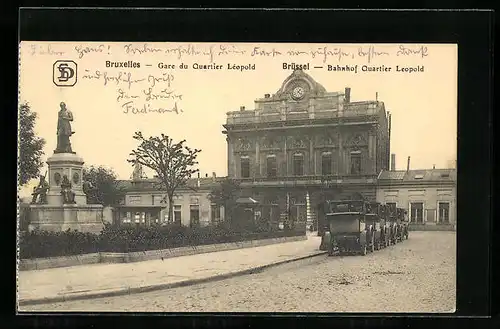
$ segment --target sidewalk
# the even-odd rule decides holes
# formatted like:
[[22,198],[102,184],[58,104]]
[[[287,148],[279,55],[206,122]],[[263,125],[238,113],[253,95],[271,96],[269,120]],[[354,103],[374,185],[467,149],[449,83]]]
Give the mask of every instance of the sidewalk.
[[18,295],[19,305],[25,305],[122,295],[194,284],[245,274],[267,267],[325,253],[319,250],[320,238],[309,234],[307,240],[256,247],[186,256],[173,258],[132,263],[110,264],[97,264],[29,271],[19,271],[18,276]]

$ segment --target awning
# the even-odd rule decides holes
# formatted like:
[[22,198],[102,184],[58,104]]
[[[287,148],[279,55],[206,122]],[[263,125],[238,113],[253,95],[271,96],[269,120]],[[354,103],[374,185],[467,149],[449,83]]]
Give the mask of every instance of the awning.
[[238,198],[236,201],[237,204],[258,204],[259,202],[254,199],[250,197],[247,197],[243,198]]

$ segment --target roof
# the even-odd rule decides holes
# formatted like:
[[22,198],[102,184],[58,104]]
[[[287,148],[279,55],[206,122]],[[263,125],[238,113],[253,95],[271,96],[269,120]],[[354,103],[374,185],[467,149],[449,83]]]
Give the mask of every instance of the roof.
[[389,182],[456,182],[456,169],[424,169],[422,170],[413,170],[383,171],[378,175],[378,180],[382,182],[386,181]]
[[[132,180],[122,180],[118,181],[119,186],[121,186],[128,191],[143,191],[158,190],[157,185],[160,181],[159,179],[155,178],[148,178],[150,179]],[[179,189],[210,189],[215,186],[219,184],[226,177],[205,177],[203,178],[190,178],[184,186],[179,186]],[[199,180],[199,186],[197,185]]]
[[243,198],[238,198],[236,201],[237,204],[256,204],[259,202],[254,199],[250,197],[241,197]]

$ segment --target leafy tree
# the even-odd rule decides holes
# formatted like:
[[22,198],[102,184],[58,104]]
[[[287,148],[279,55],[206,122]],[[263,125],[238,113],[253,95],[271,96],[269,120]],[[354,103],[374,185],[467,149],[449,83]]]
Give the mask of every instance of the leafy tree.
[[234,226],[234,222],[235,218],[234,214],[237,207],[236,201],[238,197],[238,193],[240,189],[240,185],[238,181],[230,178],[225,178],[224,180],[220,181],[220,183],[213,187],[209,195],[210,200],[214,203],[219,206],[223,206],[224,208],[225,219],[230,225]]
[[42,157],[44,153],[43,148],[46,143],[44,139],[36,136],[34,130],[35,124],[37,117],[37,112],[32,112],[28,103],[20,104],[19,111],[19,155],[18,162],[20,175],[19,176],[19,184],[24,185],[34,178],[38,177],[40,173],[40,168],[43,166]]
[[199,163],[196,160],[198,153],[202,151],[198,149],[192,149],[185,145],[186,139],[176,143],[169,136],[162,134],[159,136],[144,137],[141,132],[135,132],[133,138],[139,142],[139,146],[129,154],[133,158],[126,160],[133,164],[138,163],[146,167],[151,169],[156,173],[159,180],[158,188],[165,190],[168,201],[168,209],[169,219],[173,219],[173,197],[178,187],[186,185],[187,181],[193,174],[200,171],[192,168]]
[[87,195],[87,200],[89,204],[100,204],[107,206],[116,204],[120,202],[124,195],[124,189],[120,187],[116,179],[116,175],[113,170],[100,166],[92,166],[83,169],[83,174],[84,190]]

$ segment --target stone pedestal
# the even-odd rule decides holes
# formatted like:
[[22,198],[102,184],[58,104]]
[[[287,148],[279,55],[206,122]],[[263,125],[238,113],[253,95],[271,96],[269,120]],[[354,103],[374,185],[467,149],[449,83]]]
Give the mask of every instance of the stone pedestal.
[[75,194],[75,200],[76,204],[81,205],[87,204],[86,196],[83,191],[82,180],[84,160],[75,153],[56,153],[47,159],[48,169],[48,174],[49,190],[47,194],[47,203],[50,205],[63,205],[63,199],[61,193],[61,182],[64,175],[67,176],[72,185],[72,190]]
[[[69,229],[84,232],[90,232],[98,234],[104,226],[103,221],[103,205],[88,205],[86,197],[83,191],[82,178],[84,160],[75,153],[56,153],[47,159],[48,169],[47,179],[49,184],[49,189],[47,193],[47,204],[34,204],[30,205],[30,221],[29,230],[39,229],[49,231],[65,231]],[[76,204],[63,204],[63,197],[61,194],[61,181],[66,174],[72,185],[72,190],[75,194],[75,200]]]
[[72,204],[70,205],[55,206],[51,205],[30,205],[30,216],[31,218],[29,228],[30,231],[37,229],[47,231],[56,231],[77,230],[81,232],[88,232],[98,234],[100,233],[104,226],[103,221],[103,205],[78,205]]

